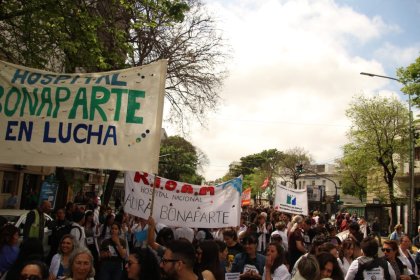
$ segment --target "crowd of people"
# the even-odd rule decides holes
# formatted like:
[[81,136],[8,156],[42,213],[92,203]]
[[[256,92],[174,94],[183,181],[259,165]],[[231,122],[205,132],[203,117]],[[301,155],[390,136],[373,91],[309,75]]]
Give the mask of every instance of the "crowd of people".
[[[126,214],[122,208],[101,207],[92,202],[80,208],[74,203],[68,203],[65,208],[56,209],[54,221],[48,224],[43,214],[51,212],[51,204],[44,200],[39,207],[28,214],[23,230],[23,239],[20,243],[19,229],[11,224],[2,225],[0,245],[0,279],[42,280],[71,279],[178,279],[187,280],[191,279],[222,280],[227,275],[241,279],[285,280],[292,279],[316,280],[321,279],[347,280],[358,279],[418,279],[420,254],[412,251],[412,242],[408,235],[403,235],[401,225],[396,225],[396,233],[383,240],[374,220],[370,226],[364,219],[348,213],[337,213],[335,220],[317,211],[311,212],[309,216],[293,215],[276,211],[272,208],[249,207],[242,209],[240,226],[218,229],[178,227],[171,228],[155,222],[153,218],[144,219]],[[43,242],[45,225],[52,231],[48,241],[50,249],[48,254],[44,254]],[[418,242],[418,235],[413,240]]]

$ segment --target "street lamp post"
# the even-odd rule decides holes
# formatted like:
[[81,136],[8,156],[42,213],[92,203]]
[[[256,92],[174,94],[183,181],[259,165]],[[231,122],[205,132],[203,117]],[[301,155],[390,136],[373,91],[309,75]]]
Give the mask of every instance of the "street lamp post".
[[[413,114],[411,106],[411,94],[408,94],[409,124],[409,140],[410,144],[409,145],[409,177],[410,179],[409,184],[410,196],[408,200],[408,235],[412,234],[412,223],[413,219],[412,214],[413,214],[414,196],[414,150],[413,123]],[[372,77],[376,77],[388,79],[396,81],[404,85],[402,81],[396,78],[392,77],[363,72],[359,74]]]

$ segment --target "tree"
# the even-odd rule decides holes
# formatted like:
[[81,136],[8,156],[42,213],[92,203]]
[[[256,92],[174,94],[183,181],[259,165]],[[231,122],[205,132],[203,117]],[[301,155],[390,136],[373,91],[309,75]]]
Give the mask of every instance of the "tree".
[[[207,112],[216,108],[220,98],[218,91],[226,75],[224,68],[227,56],[221,35],[217,32],[214,20],[204,11],[204,7],[199,0],[176,1],[164,0],[112,0],[94,1],[82,0],[78,1],[66,0],[59,1],[45,0],[36,0],[30,2],[19,0],[1,1],[0,10],[0,58],[22,65],[48,70],[74,72],[78,69],[90,72],[109,70],[141,65],[161,59],[168,59],[168,67],[166,89],[166,97],[172,109],[169,119],[184,128],[184,123],[191,115],[203,123]],[[111,196],[113,186],[119,171],[110,171],[103,203],[107,204]],[[58,167],[57,172],[65,172]],[[64,182],[62,188],[68,188]]]
[[311,156],[305,151],[302,148],[297,147],[287,150],[284,154],[284,156],[280,164],[278,175],[286,182],[293,184],[294,188],[297,189],[297,180],[304,171],[306,169],[310,167],[311,161]]
[[374,157],[372,155],[368,157],[366,155],[371,151],[364,149],[364,147],[355,146],[354,144],[350,143],[343,146],[343,151],[344,155],[338,162],[338,173],[340,177],[342,193],[358,197],[362,203],[366,198],[367,192],[367,185],[368,173],[372,166],[373,166],[377,163],[375,161],[371,162]]
[[195,184],[201,184],[201,182],[204,178],[196,172],[207,162],[207,158],[205,155],[189,142],[180,136],[172,136],[162,141],[160,155],[161,153],[161,159],[159,163],[159,170],[158,175],[165,178],[173,180]]
[[269,149],[261,152],[243,157],[240,158],[240,164],[231,164],[228,174],[224,175],[221,181],[226,181],[233,178],[238,176],[243,175],[243,186],[252,188],[251,194],[254,197],[261,192],[261,186],[267,178],[269,181],[268,188],[272,188],[273,184],[273,176],[278,168],[280,163],[283,158],[283,152],[279,151],[276,149]]
[[420,107],[420,55],[414,62],[405,68],[401,67],[402,68],[397,69],[397,76],[401,82],[404,86],[401,91],[413,97],[413,103]]
[[246,156],[240,158],[240,165],[233,165],[230,169],[229,173],[231,173],[232,177],[236,177],[240,175],[246,176],[246,175],[254,173],[256,169],[261,169],[266,170],[267,176],[270,175],[283,157],[283,153],[274,149],[268,149],[270,150],[265,150],[259,153]]
[[368,98],[360,96],[353,101],[346,113],[352,122],[352,126],[348,133],[351,142],[354,147],[361,147],[365,151],[369,151],[365,155],[367,161],[375,161],[382,170],[383,174],[383,178],[387,185],[389,194],[389,199],[392,210],[392,223],[396,224],[396,201],[394,193],[394,179],[397,173],[398,166],[397,155],[403,160],[408,155],[408,142],[409,138],[408,121],[409,121],[407,108],[399,101],[395,98],[386,98],[380,97]]
[[33,1],[29,4],[20,0],[2,1],[0,8],[0,57],[14,63],[47,70],[73,72],[79,69],[89,72],[111,70],[143,65],[162,59],[168,59],[168,65],[165,95],[171,109],[168,119],[183,126],[191,116],[203,123],[208,112],[216,109],[220,99],[219,90],[226,75],[225,67],[228,56],[228,49],[220,33],[216,28],[214,19],[206,13],[204,5],[198,0],[175,1],[135,0],[72,1],[68,0],[57,1],[45,0]]

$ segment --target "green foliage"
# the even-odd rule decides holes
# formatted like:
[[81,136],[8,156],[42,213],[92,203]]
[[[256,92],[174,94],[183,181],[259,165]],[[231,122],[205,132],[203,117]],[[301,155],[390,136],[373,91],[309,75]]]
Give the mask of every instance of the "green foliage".
[[[409,114],[405,105],[395,98],[388,98],[378,97],[368,98],[360,96],[353,101],[346,113],[352,122],[352,126],[348,134],[352,144],[345,146],[345,153],[344,164],[351,164],[353,167],[358,161],[361,165],[363,160],[375,167],[375,165],[381,168],[383,172],[383,177],[388,187],[389,195],[389,201],[395,204],[394,189],[394,180],[399,166],[399,162],[403,161],[407,158],[408,152],[409,131],[408,127],[409,119]],[[358,174],[358,180],[363,184],[363,174]]]
[[283,153],[278,151],[275,149],[271,149],[269,150],[265,150],[259,153],[246,156],[240,158],[240,164],[232,167],[230,173],[234,177],[241,175],[245,176],[251,174],[253,174],[256,170],[260,169],[268,171],[268,173],[273,170],[273,166],[277,165],[283,156]]
[[405,68],[401,68],[397,69],[397,75],[399,79],[404,86],[401,91],[413,97],[413,101],[418,107],[420,104],[420,56],[411,64]]
[[242,175],[244,176],[243,181],[243,189],[250,187],[253,188],[251,192],[253,197],[259,192],[261,192],[261,186],[266,178],[270,179],[269,187],[273,186],[271,185],[272,178],[278,168],[279,164],[284,156],[282,152],[275,149],[269,149],[256,154],[249,155],[241,158],[239,165],[232,165],[228,173],[222,179],[222,181],[226,181],[235,177]]
[[337,171],[340,177],[342,192],[345,194],[351,195],[359,198],[362,203],[366,199],[367,191],[367,179],[368,173],[371,169],[371,167],[378,163],[374,159],[373,155],[368,155],[371,151],[362,146],[356,146],[350,142],[343,147],[343,157],[338,162],[338,167]]
[[172,136],[162,141],[160,152],[161,158],[159,162],[159,170],[158,175],[165,178],[173,180],[195,184],[201,184],[201,182],[204,178],[196,172],[203,163],[203,156],[190,142],[179,136]]
[[5,0],[0,2],[0,59],[30,67],[60,72],[97,72],[143,65],[162,59],[168,59],[166,99],[173,109],[169,117],[173,122],[182,124],[191,115],[203,121],[208,110],[214,110],[220,98],[218,92],[226,75],[224,68],[227,56],[222,48],[224,43],[215,26],[213,19],[207,14],[200,0],[71,0],[53,1],[49,0]]

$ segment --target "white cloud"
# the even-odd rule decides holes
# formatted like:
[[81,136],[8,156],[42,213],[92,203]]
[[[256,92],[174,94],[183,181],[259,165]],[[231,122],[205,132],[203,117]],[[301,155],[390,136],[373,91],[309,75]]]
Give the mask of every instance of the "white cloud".
[[374,56],[379,60],[385,64],[391,65],[395,65],[398,67],[405,67],[414,62],[417,57],[419,56],[420,52],[420,40],[419,43],[408,47],[400,47],[387,42],[382,47],[375,51]]
[[229,163],[249,154],[260,152],[265,149],[276,148],[283,151],[295,147],[302,147],[311,154],[316,162],[331,162],[341,155],[340,147],[346,143],[346,132],[350,124],[345,115],[345,111],[353,96],[365,92],[376,91],[387,82],[358,75],[362,71],[368,71],[380,74],[384,72],[382,65],[374,60],[369,61],[349,54],[350,42],[362,44],[370,40],[376,39],[389,30],[395,30],[396,26],[387,26],[379,17],[369,18],[347,7],[338,6],[331,0],[257,1],[220,2],[210,2],[209,7],[221,20],[221,27],[232,45],[234,58],[231,64],[230,74],[221,93],[224,104],[217,113],[209,117],[208,128],[194,127],[191,136],[191,142],[206,153],[210,160],[209,166],[205,167],[205,175],[207,179],[215,179],[227,173]]

